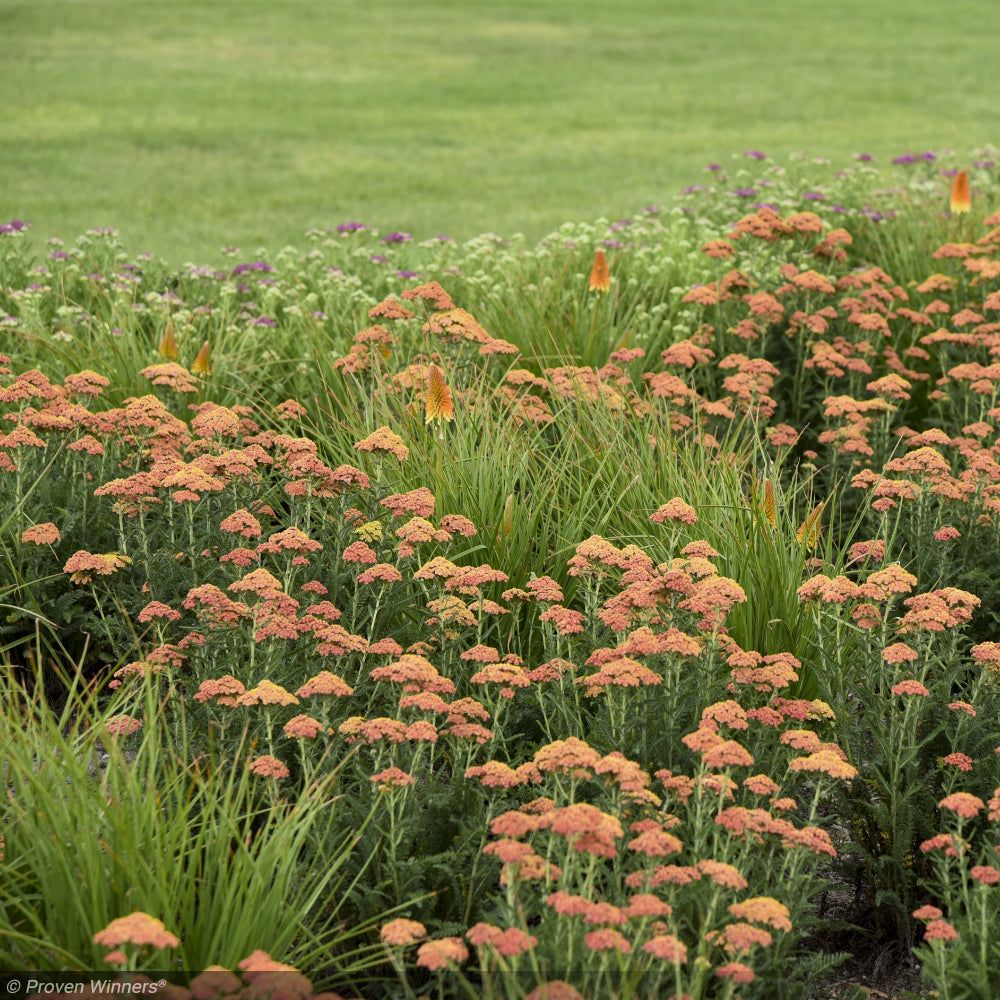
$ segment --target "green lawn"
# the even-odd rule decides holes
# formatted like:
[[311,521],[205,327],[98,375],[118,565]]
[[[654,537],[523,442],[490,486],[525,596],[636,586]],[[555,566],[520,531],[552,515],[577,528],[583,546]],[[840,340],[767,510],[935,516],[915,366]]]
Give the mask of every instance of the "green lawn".
[[897,153],[949,146],[966,151],[1000,136],[1000,109],[988,81],[1000,11],[993,0],[896,0],[841,0],[822,9],[793,0],[771,0],[766,6],[737,0],[422,0],[281,0],[199,0],[0,0],[0,222],[16,217],[32,222],[36,240],[55,235],[71,240],[91,226],[115,225],[130,252],[151,250],[173,262],[215,259],[219,246],[301,245],[304,230],[356,219],[423,239],[443,232],[462,239],[483,231],[539,237],[566,220],[624,216],[702,180],[704,166],[753,148],[782,159],[797,149],[847,164],[861,150],[886,161]]

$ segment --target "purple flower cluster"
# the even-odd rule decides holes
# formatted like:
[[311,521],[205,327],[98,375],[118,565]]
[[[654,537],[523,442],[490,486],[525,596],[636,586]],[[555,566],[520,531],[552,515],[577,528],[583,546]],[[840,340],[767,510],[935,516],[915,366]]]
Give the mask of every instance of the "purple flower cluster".
[[257,261],[257,262],[241,264],[232,269],[231,276],[237,276],[249,271],[268,272],[273,272],[274,268],[264,262]]
[[891,163],[899,165],[907,165],[919,162],[933,162],[936,158],[935,154],[928,150],[919,155],[911,154],[903,154],[893,159]]
[[28,229],[31,223],[26,223],[20,220],[10,220],[12,221],[0,224],[0,235],[8,235]]

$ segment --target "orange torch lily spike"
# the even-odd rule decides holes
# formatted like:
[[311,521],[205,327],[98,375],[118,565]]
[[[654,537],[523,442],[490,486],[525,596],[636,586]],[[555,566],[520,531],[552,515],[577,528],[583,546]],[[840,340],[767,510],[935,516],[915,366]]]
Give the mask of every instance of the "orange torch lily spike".
[[608,264],[603,250],[599,249],[596,251],[595,260],[591,272],[589,282],[589,291],[606,292],[610,290],[610,273]]
[[953,215],[965,214],[970,212],[971,206],[971,195],[967,172],[963,170],[956,175],[952,188],[950,202],[950,210]]
[[179,360],[179,351],[175,336],[172,322],[168,321],[166,327],[158,348],[158,354],[162,357],[168,358],[175,361]]
[[454,411],[453,398],[443,372],[436,364],[432,364],[429,369],[425,409],[425,422],[429,423],[436,419],[447,421],[452,420]]
[[209,344],[206,339],[191,365],[191,372],[199,376],[207,376],[212,374]]

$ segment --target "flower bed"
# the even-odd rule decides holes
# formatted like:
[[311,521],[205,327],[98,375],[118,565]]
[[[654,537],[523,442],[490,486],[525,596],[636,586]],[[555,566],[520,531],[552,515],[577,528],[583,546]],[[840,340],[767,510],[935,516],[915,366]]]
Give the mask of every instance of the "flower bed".
[[[356,227],[316,235],[313,251],[167,278],[152,262],[127,262],[103,232],[34,270],[12,225],[4,226],[0,465],[8,703],[24,706],[4,722],[11,755],[2,924],[23,967],[163,968],[164,953],[192,971],[216,963],[250,973],[305,971],[292,990],[416,996],[435,982],[449,996],[798,996],[838,959],[814,948],[823,927],[814,904],[828,877],[852,886],[868,934],[915,950],[942,996],[981,996],[1000,959],[987,931],[996,917],[996,823],[1000,821],[996,551],[1000,229],[990,172],[911,180],[872,208],[856,174],[832,183],[863,202],[853,208],[797,192],[789,172],[768,165],[769,203],[720,189],[692,192],[676,211],[608,227],[569,227],[530,251],[485,238],[464,248],[378,243],[400,265],[394,278],[369,253],[378,235]],[[93,783],[64,781],[79,746],[96,738],[133,761]],[[77,870],[60,862],[61,841],[80,828],[92,829]],[[68,750],[39,770],[32,748],[52,743]],[[259,886],[263,863],[284,895]],[[150,844],[168,878],[148,868]]]

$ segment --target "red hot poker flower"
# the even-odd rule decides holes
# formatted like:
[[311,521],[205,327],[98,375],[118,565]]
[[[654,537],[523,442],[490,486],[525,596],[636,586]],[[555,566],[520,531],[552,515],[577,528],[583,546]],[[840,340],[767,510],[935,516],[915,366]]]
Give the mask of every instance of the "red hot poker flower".
[[950,212],[955,215],[968,213],[971,208],[971,198],[969,182],[967,173],[963,170],[956,175],[952,188],[950,200]]
[[589,291],[606,292],[610,290],[610,273],[608,264],[603,250],[597,249],[594,262],[589,279]]

